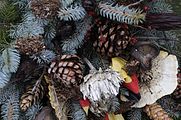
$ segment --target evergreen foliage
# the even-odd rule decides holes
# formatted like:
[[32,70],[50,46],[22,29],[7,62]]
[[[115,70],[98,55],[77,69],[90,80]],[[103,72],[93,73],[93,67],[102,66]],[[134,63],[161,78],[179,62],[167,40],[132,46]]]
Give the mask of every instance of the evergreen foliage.
[[14,93],[13,91],[11,95],[10,93],[9,99],[7,99],[1,107],[2,115],[3,120],[17,120],[21,119],[18,117],[20,117],[19,98],[19,92],[17,89]]
[[77,0],[59,0],[62,5],[61,7],[67,7],[69,6],[74,2]]
[[73,35],[71,36],[67,39],[62,42],[62,48],[63,52],[68,53],[76,53],[76,49],[77,49],[83,44],[84,38],[86,34],[90,27],[91,21],[91,19],[85,18],[84,20],[76,23],[76,29]]
[[26,13],[23,17],[23,22],[17,25],[13,26],[13,27],[10,32],[11,39],[12,38],[16,39],[19,38],[27,38],[33,36],[43,35],[44,33],[44,26],[47,25],[47,21],[45,20],[40,19],[35,17],[31,12]]
[[126,115],[127,120],[141,120],[142,118],[142,110],[140,109],[134,108],[128,112],[127,117]]
[[172,7],[171,5],[166,2],[166,0],[154,0],[156,1],[151,1],[153,2],[149,3],[149,5],[148,5],[150,9],[149,12],[152,13],[172,13],[173,12]]
[[24,119],[29,120],[35,120],[35,118],[38,113],[38,111],[39,113],[42,108],[42,105],[40,103],[36,103],[38,104],[35,104],[29,108],[26,112],[26,116],[25,114],[26,118]]
[[2,53],[2,57],[4,62],[4,67],[3,65],[2,71],[6,73],[15,73],[17,70],[20,63],[20,56],[19,52],[15,49],[11,48],[9,48],[5,49]]
[[11,74],[10,73],[6,73],[2,71],[0,71],[0,77],[1,75],[0,80],[0,88],[3,88],[9,81],[11,77]]
[[143,23],[143,22],[145,18],[145,13],[143,13],[143,11],[139,9],[129,8],[129,6],[120,5],[111,3],[99,3],[98,8],[99,6],[99,12],[101,16],[108,18],[112,20],[129,24],[137,25],[139,23]]
[[[41,17],[45,19],[39,18],[37,14],[33,10],[40,12],[38,5],[32,9],[31,0],[0,0],[0,108],[0,119],[5,120],[35,120],[45,106],[55,110],[51,114],[62,120],[72,119],[73,120],[87,120],[91,116],[87,115],[79,102],[82,98],[79,84],[74,85],[74,81],[68,85],[63,85],[62,79],[68,80],[68,74],[73,78],[75,73],[81,73],[78,77],[82,77],[88,74],[90,69],[85,65],[83,68],[77,69],[77,65],[82,67],[82,62],[77,62],[65,54],[74,54],[71,56],[77,56],[81,59],[85,58],[89,59],[93,66],[97,69],[102,68],[103,70],[109,68],[112,59],[108,56],[101,56],[94,49],[93,42],[99,40],[100,44],[106,40],[106,37],[112,40],[119,39],[115,33],[115,28],[120,27],[121,31],[116,33],[124,37],[129,37],[129,43],[126,49],[123,50],[123,54],[116,56],[126,59],[128,64],[132,59],[136,59],[131,55],[132,50],[135,46],[134,40],[139,41],[153,41],[159,48],[177,56],[181,60],[180,46],[181,44],[179,37],[175,31],[168,31],[155,29],[150,25],[152,21],[154,25],[166,25],[162,28],[169,26],[172,30],[176,25],[180,25],[180,17],[175,15],[176,23],[171,24],[172,20],[166,17],[172,17],[173,13],[172,6],[166,2],[168,0],[149,0],[145,1],[141,0],[60,0],[52,0],[54,4],[46,0],[46,10],[44,10],[44,14],[48,15],[49,5],[52,7],[56,6],[57,11],[52,16],[52,18]],[[166,112],[174,119],[179,119],[180,115],[180,109],[178,103],[170,97],[166,96],[157,101]],[[34,50],[38,52],[30,54],[23,54],[20,49],[15,49],[18,40],[27,41],[32,37],[41,37],[42,49],[38,51],[35,44],[32,45]],[[110,113],[116,113],[121,111],[122,99],[117,96],[109,97],[111,99],[97,106],[97,109],[105,109]],[[125,118],[129,120],[149,120],[148,116],[142,112],[143,108],[131,108],[131,110],[125,113]],[[57,72],[61,74],[64,73],[59,80],[50,78],[44,75],[48,74],[48,70],[47,66],[51,62],[52,72],[53,73]],[[127,91],[122,95],[127,97],[126,100],[130,98],[130,103],[138,101],[139,95],[131,92],[126,88],[123,88]],[[55,58],[62,57],[63,53],[67,57],[65,61],[58,63]],[[91,120],[96,120],[99,115],[105,115],[105,113],[93,113]],[[26,51],[30,44],[22,42],[23,47]],[[109,46],[113,48],[115,45],[111,46],[107,42],[104,47]],[[139,69],[136,74],[138,74],[142,69],[139,64]],[[151,20],[157,15],[158,20]],[[109,28],[110,22],[114,27]],[[71,68],[76,69],[76,71],[68,70]],[[127,36],[125,34],[125,32],[131,33]],[[63,34],[67,32],[69,32],[67,36]],[[104,108],[99,107],[103,104]],[[92,9],[86,8],[86,7],[94,8]],[[35,39],[32,39],[32,44]],[[75,96],[72,91],[75,91]],[[61,3],[57,5],[54,3]],[[151,17],[148,19],[149,14]],[[63,70],[59,67],[62,66]],[[165,16],[161,16],[165,13]],[[45,112],[41,114],[47,114]],[[100,51],[104,52],[108,51]]]
[[60,20],[69,21],[74,20],[72,21],[77,21],[84,18],[86,14],[86,13],[83,7],[79,5],[71,5],[70,7],[66,8],[61,8],[58,13],[58,16]]
[[78,101],[74,102],[76,101],[70,103],[70,118],[72,118],[72,120],[86,120],[86,116],[85,112],[80,105]]
[[28,4],[30,0],[11,0],[15,3],[13,4],[16,5],[21,9],[25,9],[26,8],[27,9],[28,8]]
[[3,3],[1,3],[0,14],[0,20],[1,24],[7,24],[16,22],[19,18],[19,11],[18,11],[16,6],[12,3],[10,1],[3,0],[1,1],[3,2],[4,1],[4,5]]
[[10,100],[10,96],[13,94],[15,94],[13,93],[17,91],[16,85],[8,84],[11,86],[6,86],[0,89],[0,103],[1,105],[5,103],[9,98]]
[[29,57],[31,58],[33,58],[31,59],[38,61],[36,62],[40,64],[45,63],[50,63],[56,56],[56,54],[52,51],[48,50],[44,50],[39,53],[35,54]]

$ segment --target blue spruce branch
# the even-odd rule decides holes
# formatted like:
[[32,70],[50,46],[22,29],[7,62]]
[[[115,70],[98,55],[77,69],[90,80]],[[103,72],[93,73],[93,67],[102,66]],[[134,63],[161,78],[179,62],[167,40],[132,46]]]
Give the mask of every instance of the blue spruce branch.
[[33,55],[29,58],[33,58],[32,59],[37,61],[37,63],[42,64],[43,63],[45,63],[49,64],[56,56],[56,54],[52,51],[48,50],[44,50],[39,53]]
[[129,111],[126,117],[128,120],[141,120],[142,118],[142,109],[134,108],[133,109]]
[[73,35],[69,38],[63,41],[62,46],[63,53],[64,52],[70,53],[74,52],[75,54],[76,50],[77,49],[83,44],[84,38],[87,32],[90,28],[91,20],[89,18],[85,18],[82,22],[77,22],[76,25],[76,29]]
[[2,56],[4,63],[4,67],[3,65],[2,71],[6,73],[15,73],[17,70],[19,66],[20,62],[20,55],[18,51],[16,49],[12,48],[8,48],[6,49],[2,52]]
[[148,12],[153,13],[173,13],[172,6],[170,4],[166,3],[166,0],[155,0],[151,2],[148,4],[148,5],[150,9]]
[[83,110],[78,101],[72,101],[70,104],[70,116],[72,119],[73,120],[87,120],[86,117],[85,111]]
[[48,48],[52,49],[54,46],[51,42],[55,37],[56,36],[56,32],[55,25],[53,23],[49,23],[45,28],[44,39],[44,43]]
[[60,2],[62,5],[62,7],[67,7],[71,5],[75,0],[60,0]]
[[17,25],[13,26],[13,27],[10,32],[10,37],[15,39],[20,38],[27,38],[32,36],[36,36],[43,35],[44,33],[44,26],[47,25],[48,22],[45,20],[37,18],[30,12],[29,12],[25,14],[23,18],[23,22]]
[[0,71],[0,88],[3,88],[9,81],[11,77],[11,74],[16,72],[19,66],[20,62],[20,55],[18,51],[16,49],[12,48],[7,48],[2,52],[1,61],[2,59],[2,63],[1,67],[2,67]]
[[120,22],[129,24],[134,25],[136,25],[143,22],[145,19],[145,15],[146,15],[142,10],[133,8],[129,8],[129,6],[127,6],[121,5],[121,6],[117,4],[115,5],[112,3],[106,3],[108,2],[104,3],[100,2],[98,6],[99,10],[99,14],[102,16],[107,18],[113,20]]
[[38,104],[35,104],[29,108],[28,109],[26,112],[25,116],[26,118],[26,120],[35,120],[35,118],[38,113],[38,111],[39,113],[42,108],[42,105],[40,103],[36,103]]
[[28,4],[30,1],[31,0],[11,0],[15,3],[13,4],[16,5],[21,9],[26,8],[27,9],[29,7]]
[[13,93],[14,95],[14,92],[18,91],[16,90],[16,86],[11,84],[8,86],[3,87],[5,88],[0,88],[0,104],[4,104],[7,100],[8,99],[10,99],[10,97]]
[[1,111],[3,112],[1,112],[3,120],[19,120],[20,114],[19,99],[19,90],[14,91],[16,92],[12,92],[12,94],[11,94],[9,99],[7,99],[5,103],[1,106]]
[[11,73],[6,73],[2,71],[0,71],[0,88],[3,88],[5,85],[6,87],[6,85],[9,81],[11,77]]
[[72,21],[77,21],[84,18],[86,14],[86,11],[85,10],[81,5],[77,4],[76,5],[72,5],[69,7],[64,8],[60,8],[60,10],[58,12],[58,16],[60,20],[69,21],[74,20]]

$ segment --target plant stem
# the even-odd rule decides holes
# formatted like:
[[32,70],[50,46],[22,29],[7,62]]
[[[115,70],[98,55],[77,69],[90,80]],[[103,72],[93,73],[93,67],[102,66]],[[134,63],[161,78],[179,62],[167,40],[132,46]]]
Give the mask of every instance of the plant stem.
[[128,7],[131,7],[139,4],[143,1],[145,0],[141,0],[139,1],[128,5]]
[[91,70],[95,70],[96,72],[96,69],[92,64],[87,58],[83,58],[84,60],[87,64]]

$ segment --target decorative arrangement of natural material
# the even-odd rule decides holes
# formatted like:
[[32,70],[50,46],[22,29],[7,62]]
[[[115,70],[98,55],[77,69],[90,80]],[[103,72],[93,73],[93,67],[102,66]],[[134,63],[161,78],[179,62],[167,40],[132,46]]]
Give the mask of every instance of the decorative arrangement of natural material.
[[171,5],[165,0],[0,0],[0,120],[125,120],[169,120],[181,118],[181,105],[180,101],[181,93],[181,77],[179,67],[181,60],[180,50],[181,42],[174,30],[181,28],[181,17],[174,12]]

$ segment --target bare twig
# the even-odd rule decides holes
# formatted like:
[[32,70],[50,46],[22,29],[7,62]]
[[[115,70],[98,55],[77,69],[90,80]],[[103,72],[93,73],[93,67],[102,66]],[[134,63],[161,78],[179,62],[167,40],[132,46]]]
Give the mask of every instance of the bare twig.
[[128,5],[128,7],[131,7],[139,4],[145,0],[141,0],[139,1]]
[[152,39],[159,40],[163,40],[176,41],[168,38],[160,37],[151,37],[141,36],[139,37],[135,37],[138,39]]
[[43,72],[37,81],[35,85],[32,90],[33,93],[35,91],[37,86],[39,86],[43,78],[46,71],[46,67],[45,66]]
[[87,64],[91,70],[96,70],[96,69],[92,64],[87,58],[83,58],[84,60]]

